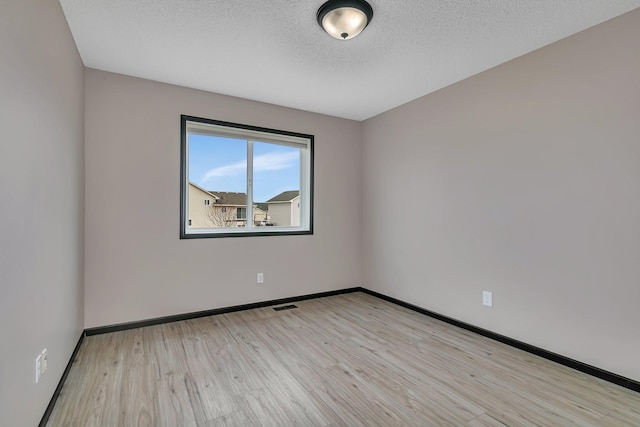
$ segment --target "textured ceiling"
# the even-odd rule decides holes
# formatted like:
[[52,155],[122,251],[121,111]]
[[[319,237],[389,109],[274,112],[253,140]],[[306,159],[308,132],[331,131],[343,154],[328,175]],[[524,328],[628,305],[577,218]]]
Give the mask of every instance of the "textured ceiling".
[[337,40],[324,33],[314,16],[323,0],[60,0],[84,64],[88,67],[346,118],[363,120],[631,10],[640,7],[640,0],[369,0],[374,10],[374,19],[360,36],[348,41]]

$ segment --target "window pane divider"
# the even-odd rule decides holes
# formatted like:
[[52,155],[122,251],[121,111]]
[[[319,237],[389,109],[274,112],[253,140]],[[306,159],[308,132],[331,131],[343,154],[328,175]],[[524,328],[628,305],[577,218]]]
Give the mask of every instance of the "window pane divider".
[[246,212],[246,228],[254,228],[253,219],[253,141],[248,139],[247,144],[247,189]]

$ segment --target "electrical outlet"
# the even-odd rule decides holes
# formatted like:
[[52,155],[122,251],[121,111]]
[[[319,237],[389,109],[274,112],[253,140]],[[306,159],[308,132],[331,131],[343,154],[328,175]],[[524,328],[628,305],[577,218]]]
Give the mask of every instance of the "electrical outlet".
[[264,273],[257,273],[257,283],[264,283]]
[[42,358],[41,363],[41,374],[43,374],[47,371],[48,367],[48,353],[46,348],[42,350],[41,354]]
[[42,363],[42,354],[39,354],[36,359],[35,366],[35,382],[38,383],[41,375]]
[[482,302],[484,306],[492,307],[492,292],[488,291],[483,291],[482,296]]

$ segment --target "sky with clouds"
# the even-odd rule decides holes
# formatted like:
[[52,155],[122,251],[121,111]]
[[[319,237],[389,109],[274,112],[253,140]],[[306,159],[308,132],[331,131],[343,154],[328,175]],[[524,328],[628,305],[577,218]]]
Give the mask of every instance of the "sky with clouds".
[[[246,192],[246,171],[247,145],[246,141],[238,139],[196,135],[189,135],[189,180],[208,191]],[[292,190],[300,190],[300,154],[299,149],[270,143],[254,142],[253,146],[254,192],[254,202],[263,202],[285,191]]]

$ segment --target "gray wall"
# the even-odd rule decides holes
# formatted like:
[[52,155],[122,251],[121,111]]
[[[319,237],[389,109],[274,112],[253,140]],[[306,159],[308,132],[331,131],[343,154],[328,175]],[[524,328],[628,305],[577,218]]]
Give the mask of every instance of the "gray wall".
[[[83,330],[83,67],[58,1],[21,0],[2,2],[0,17],[0,400],[0,424],[8,426],[37,426]],[[45,346],[49,351],[49,368],[39,383],[35,384],[35,357]]]
[[[86,327],[91,327],[319,292],[361,285],[361,226],[361,123],[89,69],[85,73],[86,115],[86,226],[85,303]],[[196,116],[315,135],[315,198],[314,235],[179,240],[180,114]],[[257,272],[264,272],[265,284],[256,284]]]
[[[363,128],[364,215],[364,285],[391,296],[640,381],[640,309],[640,9],[627,14],[366,121]],[[494,291],[494,308],[481,306],[481,290]]]

